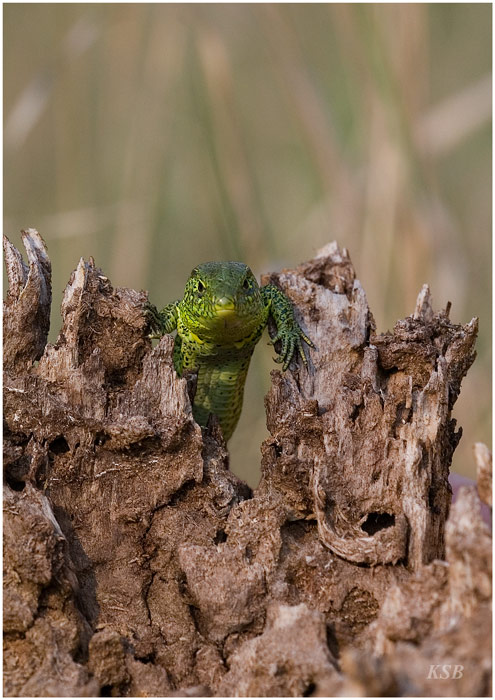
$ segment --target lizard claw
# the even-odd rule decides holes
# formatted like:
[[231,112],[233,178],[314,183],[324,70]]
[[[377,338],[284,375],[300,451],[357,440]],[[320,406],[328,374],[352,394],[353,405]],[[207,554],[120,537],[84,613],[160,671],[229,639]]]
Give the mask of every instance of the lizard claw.
[[150,338],[160,338],[165,334],[173,331],[176,327],[176,317],[172,314],[175,311],[176,303],[168,305],[161,312],[152,304],[148,300],[143,306],[143,311],[148,321],[148,326],[151,331]]
[[315,348],[315,345],[314,344],[308,336],[300,329],[300,338],[302,338],[309,347],[314,348]]
[[272,340],[271,338],[267,344],[272,346],[276,344],[275,343],[281,339],[281,335],[282,335],[279,331]]
[[143,304],[143,311],[147,319],[150,326],[154,329],[159,325],[159,313],[156,307],[148,301]]
[[280,353],[276,359],[275,357],[275,362],[283,364],[282,369],[283,371],[287,370],[296,353],[300,356],[304,365],[307,366],[308,362],[304,352],[303,341],[309,346],[313,348],[315,347],[311,340],[303,333],[301,329],[297,327],[285,333],[279,333],[280,339],[277,335],[278,340],[282,339],[282,347]]

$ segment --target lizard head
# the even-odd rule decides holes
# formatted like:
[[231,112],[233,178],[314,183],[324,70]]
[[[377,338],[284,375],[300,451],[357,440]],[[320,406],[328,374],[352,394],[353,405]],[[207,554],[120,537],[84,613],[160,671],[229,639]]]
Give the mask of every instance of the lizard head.
[[193,333],[202,339],[215,342],[235,342],[250,335],[261,323],[263,303],[258,283],[249,267],[241,262],[209,262],[197,266],[192,272],[186,285],[183,300],[180,306],[181,319]]

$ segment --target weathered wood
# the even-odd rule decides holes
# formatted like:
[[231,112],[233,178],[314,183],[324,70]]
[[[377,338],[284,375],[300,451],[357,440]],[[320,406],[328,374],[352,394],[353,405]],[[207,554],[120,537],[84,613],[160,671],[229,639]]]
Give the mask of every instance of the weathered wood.
[[[5,429],[5,695],[18,695],[119,695],[222,695],[489,694],[490,533],[483,522],[475,489],[463,491],[450,511],[449,465],[460,434],[451,415],[462,379],[474,358],[476,319],[463,327],[450,322],[447,312],[433,310],[428,287],[421,290],[413,316],[398,322],[392,332],[377,336],[366,298],[346,251],[331,243],[309,262],[266,278],[292,297],[301,325],[315,343],[308,369],[295,364],[286,374],[274,370],[266,403],[269,437],[262,447],[262,480],[254,493],[228,470],[228,454],[216,420],[203,432],[193,420],[189,395],[194,392],[194,377],[179,379],[172,366],[172,339],[165,336],[153,350],[147,336],[144,293],[114,288],[94,263],[81,260],[64,293],[61,331],[55,345],[46,344],[50,302],[50,264],[40,236],[31,229],[24,237],[30,268],[11,244],[5,243],[10,288],[3,322],[6,341],[4,385]],[[427,679],[430,664],[459,664],[475,669],[461,679]],[[479,491],[487,500],[488,456],[478,447]]]
[[491,507],[492,505],[492,456],[487,446],[482,443],[475,443],[474,450],[477,472],[478,492],[480,497],[483,502]]
[[318,351],[311,354],[311,371],[297,370],[295,375],[275,376],[267,402],[270,438],[265,455],[270,463],[268,447],[273,445],[286,463],[294,463],[310,479],[307,517],[313,507],[321,541],[346,560],[371,564],[404,562],[416,569],[443,554],[443,529],[450,502],[449,465],[459,438],[450,414],[461,380],[475,356],[473,350],[477,332],[477,319],[463,327],[451,324],[445,312],[433,313],[428,287],[422,288],[413,316],[398,322],[393,332],[377,336],[365,295],[346,252],[341,253],[335,244],[330,244],[313,260],[294,270],[272,275],[266,279],[280,286],[294,301],[302,317],[303,327],[316,342]]
[[3,348],[4,368],[22,371],[28,369],[33,362],[41,357],[47,340],[50,322],[51,294],[51,264],[42,239],[35,229],[22,230],[22,238],[30,265],[25,264],[19,251],[4,236],[4,251],[7,274],[9,282],[9,290],[4,306],[3,328],[4,342]]

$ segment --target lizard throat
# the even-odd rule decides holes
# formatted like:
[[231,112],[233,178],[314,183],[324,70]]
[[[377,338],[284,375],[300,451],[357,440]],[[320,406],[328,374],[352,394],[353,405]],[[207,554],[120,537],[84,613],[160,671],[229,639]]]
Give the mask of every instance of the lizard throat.
[[239,314],[237,309],[213,309],[210,315],[192,319],[183,318],[182,333],[179,327],[179,334],[194,337],[194,342],[201,343],[212,343],[224,346],[236,345],[252,335],[253,331],[259,324],[259,319],[252,315],[247,316]]
[[[235,308],[229,309],[221,308],[223,309],[214,309],[213,315],[203,320],[204,329],[209,334],[217,335],[227,340],[231,336],[236,336],[240,333],[244,336],[246,328],[246,319],[239,315]],[[232,337],[233,340],[237,338]]]

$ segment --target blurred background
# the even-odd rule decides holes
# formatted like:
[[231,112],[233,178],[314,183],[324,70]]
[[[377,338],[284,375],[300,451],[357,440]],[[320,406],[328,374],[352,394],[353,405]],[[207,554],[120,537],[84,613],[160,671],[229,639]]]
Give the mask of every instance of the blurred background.
[[[182,296],[185,281],[194,265],[209,260],[233,259],[247,262],[256,274],[298,265],[331,239],[348,248],[380,332],[392,328],[396,320],[412,313],[422,283],[430,283],[435,309],[452,302],[451,320],[464,323],[479,315],[478,357],[467,377],[453,414],[465,430],[452,467],[468,477],[475,474],[472,443],[491,439],[491,4],[82,4],[4,4],[4,232],[19,246],[21,228],[36,227],[46,240],[53,266],[54,300],[50,341],[58,336],[62,292],[80,257],[93,257],[114,285],[146,289],[158,307]],[[245,405],[239,426],[230,443],[232,469],[254,486],[259,479],[260,445],[266,434],[263,396],[268,389],[273,353],[262,341],[255,353],[247,383]]]

